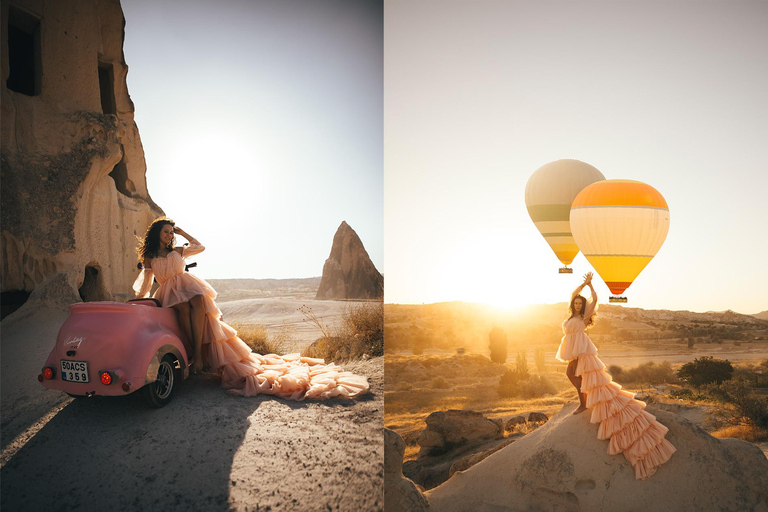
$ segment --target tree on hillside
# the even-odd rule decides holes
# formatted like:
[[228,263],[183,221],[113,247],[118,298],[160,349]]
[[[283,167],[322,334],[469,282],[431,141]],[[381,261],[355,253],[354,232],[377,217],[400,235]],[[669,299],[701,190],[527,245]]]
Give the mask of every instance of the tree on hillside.
[[686,363],[678,370],[677,375],[682,380],[697,388],[707,384],[713,383],[720,384],[725,381],[731,379],[734,369],[731,363],[727,360],[714,359],[712,356],[704,356],[700,359],[696,359],[692,362]]
[[490,358],[492,362],[502,364],[506,361],[507,355],[507,349],[508,341],[506,333],[500,327],[493,327],[489,334],[489,338]]
[[529,375],[527,364],[527,359],[525,351],[517,353],[516,362],[516,372],[524,379],[528,377]]
[[544,372],[546,368],[545,357],[545,351],[543,347],[538,347],[535,351],[535,364],[540,374]]

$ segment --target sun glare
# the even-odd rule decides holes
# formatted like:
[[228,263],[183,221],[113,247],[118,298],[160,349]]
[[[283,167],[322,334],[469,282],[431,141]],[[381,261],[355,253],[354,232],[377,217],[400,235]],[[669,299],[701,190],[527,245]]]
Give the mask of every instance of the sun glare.
[[515,310],[534,302],[536,297],[541,293],[542,280],[531,266],[527,255],[521,251],[512,236],[499,236],[491,231],[483,236],[479,233],[474,243],[465,245],[460,249],[454,252],[452,257],[445,260],[443,272],[447,275],[454,275],[451,289],[455,300],[485,304],[505,310]]

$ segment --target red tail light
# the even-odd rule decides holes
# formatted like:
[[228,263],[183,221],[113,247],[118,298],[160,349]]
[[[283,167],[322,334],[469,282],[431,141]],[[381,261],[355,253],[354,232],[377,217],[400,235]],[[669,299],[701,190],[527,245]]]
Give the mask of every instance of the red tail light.
[[104,372],[100,372],[100,377],[101,383],[105,385],[109,385],[116,381],[117,379],[116,375],[112,372],[108,371],[102,371]]
[[43,370],[43,375],[44,379],[49,380],[53,379],[55,376],[55,372],[54,368],[50,367],[44,367]]

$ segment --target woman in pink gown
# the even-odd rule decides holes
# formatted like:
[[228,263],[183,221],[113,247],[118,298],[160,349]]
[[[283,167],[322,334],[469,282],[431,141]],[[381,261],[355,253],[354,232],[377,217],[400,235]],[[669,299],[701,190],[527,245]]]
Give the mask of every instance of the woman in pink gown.
[[[626,459],[634,466],[636,479],[644,479],[656,472],[658,466],[666,462],[677,449],[665,438],[668,429],[657,421],[655,416],[645,411],[646,403],[634,399],[634,394],[622,389],[605,370],[605,366],[597,355],[597,349],[585,332],[587,328],[593,325],[596,314],[597,296],[591,282],[593,274],[589,272],[584,277],[584,282],[572,293],[569,310],[570,317],[562,323],[564,334],[555,359],[568,363],[566,374],[576,388],[580,403],[574,414],[591,409],[591,423],[599,423],[598,439],[610,439],[608,453],[612,455],[623,453]],[[587,301],[580,293],[586,285],[590,288],[591,300]]]
[[[280,356],[275,354],[262,355],[254,353],[238,336],[234,329],[221,320],[221,312],[213,301],[218,294],[207,282],[185,271],[185,257],[200,253],[205,249],[197,240],[175,225],[172,220],[162,217],[154,221],[137,249],[143,269],[133,286],[138,298],[148,297],[154,278],[160,284],[153,296],[164,307],[173,307],[177,312],[181,327],[189,337],[194,348],[192,365],[196,372],[206,367],[222,373],[222,386],[234,394],[249,396],[260,394],[271,394],[294,400],[309,398],[324,399],[334,397],[354,398],[368,392],[369,386],[366,377],[347,372],[333,363],[326,365],[322,359],[301,357],[299,353]],[[174,247],[176,233],[188,239],[189,245],[184,247]]]

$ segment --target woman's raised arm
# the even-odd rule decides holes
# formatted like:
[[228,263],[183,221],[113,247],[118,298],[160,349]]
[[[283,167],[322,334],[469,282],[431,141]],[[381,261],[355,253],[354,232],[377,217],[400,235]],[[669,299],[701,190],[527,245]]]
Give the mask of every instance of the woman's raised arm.
[[201,253],[205,250],[205,247],[193,237],[177,226],[174,229],[175,233],[180,234],[189,241],[189,245],[182,248],[182,252],[181,253],[183,257],[186,257]]

